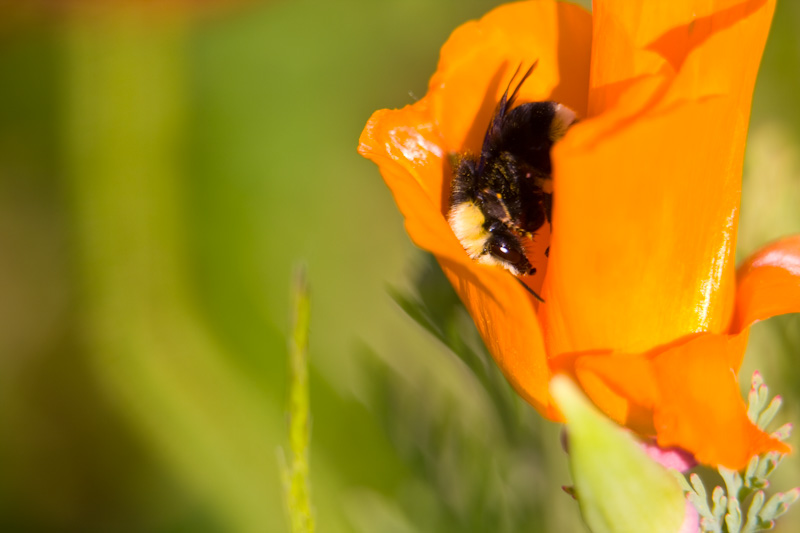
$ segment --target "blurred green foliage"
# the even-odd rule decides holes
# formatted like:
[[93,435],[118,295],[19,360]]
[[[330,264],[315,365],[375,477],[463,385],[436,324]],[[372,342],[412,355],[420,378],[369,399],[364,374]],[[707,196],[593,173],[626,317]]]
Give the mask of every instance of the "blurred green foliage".
[[[0,531],[162,532],[287,531],[276,451],[288,441],[286,422],[291,271],[305,261],[312,293],[309,383],[312,415],[311,482],[317,529],[323,532],[579,531],[576,504],[558,488],[569,481],[555,426],[543,421],[510,391],[483,349],[465,312],[431,260],[413,248],[375,167],[354,152],[358,136],[372,110],[405,105],[424,93],[442,43],[456,26],[489,10],[496,2],[477,0],[299,1],[251,2],[203,10],[160,13],[112,4],[101,10],[45,9],[42,5],[0,1],[0,340]],[[739,251],[746,254],[772,238],[800,231],[800,102],[796,98],[800,65],[800,7],[780,1],[757,90],[745,178]],[[783,417],[800,420],[800,373],[794,363],[800,351],[800,320],[790,315],[755,326],[747,365],[761,368],[772,389],[788,397]],[[781,528],[794,532],[800,523],[790,512]],[[783,469],[796,480],[799,465],[794,458]]]

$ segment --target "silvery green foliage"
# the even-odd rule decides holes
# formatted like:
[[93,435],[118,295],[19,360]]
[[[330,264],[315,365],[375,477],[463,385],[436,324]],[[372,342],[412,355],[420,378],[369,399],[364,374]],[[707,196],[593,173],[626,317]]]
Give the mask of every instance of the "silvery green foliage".
[[[683,489],[701,517],[701,532],[706,533],[749,533],[773,528],[776,520],[800,497],[800,487],[784,493],[776,493],[767,499],[764,490],[769,487],[768,478],[781,462],[783,456],[775,451],[753,458],[744,472],[738,472],[719,467],[719,473],[726,487],[716,486],[712,492],[710,500],[700,477],[694,473],[686,480],[683,475],[676,475]],[[748,416],[759,428],[764,429],[771,422],[781,406],[782,401],[779,395],[769,400],[768,390],[759,372],[754,372],[748,399]],[[788,439],[792,429],[791,424],[785,424],[773,432],[772,436],[782,441]]]

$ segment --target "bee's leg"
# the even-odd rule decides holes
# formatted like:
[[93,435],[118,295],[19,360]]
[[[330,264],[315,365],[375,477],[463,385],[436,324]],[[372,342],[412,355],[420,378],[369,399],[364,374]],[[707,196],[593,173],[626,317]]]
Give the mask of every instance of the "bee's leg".
[[542,203],[545,214],[546,219],[548,223],[552,224],[552,194],[545,194]]
[[545,304],[545,300],[526,284],[520,279],[515,277],[515,278],[523,287],[526,291],[532,295],[539,301]]
[[[552,193],[545,196],[543,203],[546,219],[550,224],[551,234],[553,229],[552,220]],[[544,252],[546,257],[549,257],[549,253],[550,247],[548,246]]]

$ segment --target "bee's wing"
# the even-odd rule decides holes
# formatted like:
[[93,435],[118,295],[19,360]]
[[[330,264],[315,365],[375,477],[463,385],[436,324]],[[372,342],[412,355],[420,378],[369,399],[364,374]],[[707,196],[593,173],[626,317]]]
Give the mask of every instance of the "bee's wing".
[[495,150],[497,142],[500,138],[506,113],[510,110],[514,103],[520,89],[523,84],[533,71],[538,63],[537,59],[525,73],[509,97],[509,93],[508,95],[511,84],[521,68],[521,63],[517,68],[509,81],[507,88],[495,109],[483,142],[480,161],[478,167],[478,173],[482,172],[486,160],[490,158]]

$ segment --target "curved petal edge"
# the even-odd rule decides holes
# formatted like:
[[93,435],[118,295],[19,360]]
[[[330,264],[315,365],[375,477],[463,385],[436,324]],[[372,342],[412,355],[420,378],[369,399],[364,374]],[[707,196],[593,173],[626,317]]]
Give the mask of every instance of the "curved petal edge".
[[766,246],[751,256],[739,268],[737,274],[737,296],[732,330],[738,332],[757,321],[766,319],[776,315],[800,312],[800,234],[777,241]]

